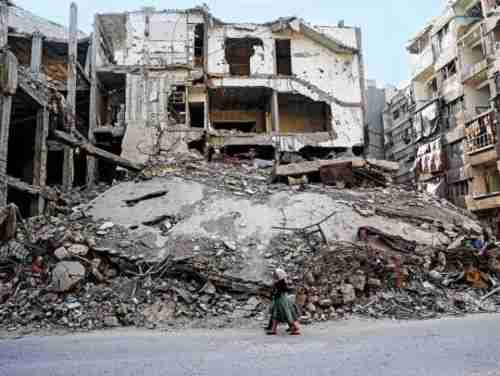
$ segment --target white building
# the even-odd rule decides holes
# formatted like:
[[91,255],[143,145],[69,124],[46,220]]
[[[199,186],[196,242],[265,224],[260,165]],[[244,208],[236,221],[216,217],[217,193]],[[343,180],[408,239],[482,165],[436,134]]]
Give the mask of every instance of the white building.
[[364,74],[360,29],[350,27],[312,26],[297,18],[284,18],[265,24],[229,24],[216,19],[204,8],[159,11],[147,8],[140,11],[115,14],[99,14],[95,18],[96,62],[93,73],[98,78],[100,90],[96,91],[98,127],[127,124],[122,153],[125,157],[140,160],[162,149],[169,149],[180,138],[187,142],[199,139],[201,134],[209,137],[209,144],[225,149],[260,146],[273,148],[279,146],[279,151],[298,151],[306,146],[325,148],[362,148],[364,138],[363,131],[365,121]]

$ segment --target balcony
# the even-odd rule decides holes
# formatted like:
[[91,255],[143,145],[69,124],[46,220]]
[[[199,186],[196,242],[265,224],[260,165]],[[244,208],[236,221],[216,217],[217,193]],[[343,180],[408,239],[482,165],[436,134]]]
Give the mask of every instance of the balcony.
[[465,130],[466,140],[466,151],[468,155],[468,163],[473,166],[477,166],[497,160],[496,145],[497,140],[496,129],[496,125],[494,119],[494,112],[491,110],[477,116],[467,123]]
[[425,80],[431,77],[434,72],[434,67],[435,57],[433,49],[431,45],[428,45],[420,54],[414,55],[410,55],[410,60],[411,72],[413,79],[421,79]]
[[471,211],[475,211],[495,209],[500,207],[500,195],[499,191],[494,193],[490,193],[479,195],[470,195],[465,197],[466,205],[467,209]]
[[479,85],[488,79],[488,66],[489,68],[488,61],[484,59],[474,64],[463,66],[462,78],[462,82],[466,85],[470,85],[475,87]]

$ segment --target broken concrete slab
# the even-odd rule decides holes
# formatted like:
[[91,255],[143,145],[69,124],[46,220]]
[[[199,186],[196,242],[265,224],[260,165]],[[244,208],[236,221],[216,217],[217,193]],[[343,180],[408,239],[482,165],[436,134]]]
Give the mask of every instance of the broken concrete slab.
[[[453,240],[441,231],[442,223],[460,224],[469,228],[479,227],[477,223],[447,205],[443,205],[429,197],[406,192],[395,188],[372,190],[315,190],[298,192],[286,186],[277,191],[256,198],[239,196],[227,190],[216,189],[201,180],[195,181],[174,177],[153,179],[137,183],[129,182],[117,185],[93,201],[86,212],[97,220],[107,220],[130,229],[130,235],[134,237],[145,236],[151,237],[155,245],[148,254],[153,258],[161,259],[168,255],[175,257],[188,257],[203,252],[203,247],[216,242],[232,244],[244,260],[242,268],[238,263],[232,263],[226,273],[247,280],[262,281],[268,278],[265,251],[275,237],[282,233],[272,227],[285,225],[292,228],[303,228],[320,221],[334,212],[336,213],[321,225],[327,241],[356,241],[358,227],[369,226],[391,236],[398,236],[421,247],[428,246],[447,246]],[[165,235],[159,228],[145,226],[141,224],[166,214],[180,219]],[[132,207],[125,206],[123,200],[163,189],[168,191],[167,195],[141,202]],[[406,213],[406,216],[390,216],[385,214],[389,206],[392,212]],[[419,224],[431,218],[436,218],[429,227],[423,228]],[[119,251],[131,255],[137,252],[133,246]],[[359,213],[360,209],[369,211],[374,214],[368,217]],[[385,208],[382,213],[376,211],[380,208]]]
[[305,175],[318,172],[323,168],[329,168],[331,169],[337,166],[340,168],[344,167],[346,163],[350,163],[353,169],[359,169],[371,166],[373,166],[382,170],[390,172],[394,172],[398,171],[399,167],[398,163],[388,161],[374,160],[373,159],[367,160],[359,158],[355,158],[351,159],[320,160],[318,160],[293,163],[286,165],[280,165],[275,167],[274,176],[281,177],[296,176]]
[[85,277],[86,270],[81,263],[77,262],[62,261],[57,264],[52,272],[52,285],[55,290],[60,292],[64,292],[69,290]]

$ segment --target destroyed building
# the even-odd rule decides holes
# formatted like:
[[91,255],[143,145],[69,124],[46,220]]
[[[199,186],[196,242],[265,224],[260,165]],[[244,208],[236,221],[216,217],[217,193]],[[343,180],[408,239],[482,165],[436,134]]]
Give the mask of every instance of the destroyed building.
[[0,104],[1,110],[0,133],[0,205],[14,201],[26,215],[40,213],[44,207],[44,188],[48,185],[83,185],[87,184],[86,157],[49,138],[49,129],[76,130],[88,136],[91,119],[89,115],[89,97],[91,84],[88,73],[88,58],[90,39],[77,30],[77,14],[76,5],[71,8],[71,30],[41,18],[8,2],[1,1],[0,6],[0,50],[1,61]]
[[499,2],[494,0],[455,0],[448,3],[442,14],[429,22],[408,44],[407,49],[410,55],[411,78],[409,82],[400,87],[399,92],[387,102],[384,114],[384,121],[386,158],[400,163],[399,182],[406,182],[435,193],[462,207],[469,209],[499,233],[500,181],[497,147],[498,143],[497,130],[499,110],[498,93]]
[[297,18],[282,18],[266,24],[229,24],[216,19],[204,8],[158,11],[150,7],[134,12],[95,15],[94,31],[90,37],[78,31],[77,8],[72,4],[69,29],[38,17],[8,2],[2,1],[0,29],[3,67],[0,172],[1,176],[0,203],[15,202],[26,216],[41,213],[44,207],[45,186],[62,186],[66,191],[74,186],[91,186],[97,179],[113,181],[113,170],[110,166],[120,165],[137,170],[142,162],[159,153],[196,148],[208,156],[220,151],[227,154],[255,151],[263,158],[273,159],[278,152],[300,152],[305,150],[325,154],[334,151],[352,151],[359,156],[363,152],[365,113],[365,83],[360,29],[348,27],[312,26]]
[[[97,98],[98,124],[110,129],[116,125],[125,124],[122,156],[140,162],[145,161],[151,154],[191,145],[204,138],[209,146],[203,151],[223,149],[230,154],[255,148],[264,154],[274,156],[275,150],[297,152],[306,147],[354,149],[362,153],[365,110],[363,60],[360,29],[347,27],[312,26],[297,18],[284,18],[265,24],[229,24],[216,19],[204,8],[158,11],[148,7],[140,11],[115,14],[99,14],[95,17],[96,63],[96,77],[101,86],[114,90],[113,95]],[[109,108],[121,117],[117,119],[110,115]]]

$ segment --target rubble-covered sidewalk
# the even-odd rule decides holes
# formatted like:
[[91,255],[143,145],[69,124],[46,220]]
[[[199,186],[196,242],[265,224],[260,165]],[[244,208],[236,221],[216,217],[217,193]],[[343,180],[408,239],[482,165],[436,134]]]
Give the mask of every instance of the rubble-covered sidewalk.
[[110,187],[101,186],[93,192],[75,192],[55,195],[46,215],[22,220],[13,206],[3,209],[0,215],[0,320],[2,329],[27,331],[66,328],[82,330],[121,326],[158,327],[171,326],[202,326],[215,327],[262,323],[266,320],[271,288],[270,271],[277,267],[287,270],[296,289],[296,302],[301,310],[302,323],[350,317],[356,315],[410,319],[480,312],[496,312],[500,299],[497,288],[500,272],[499,252],[488,232],[471,216],[443,200],[409,191],[382,181],[383,174],[377,173],[377,179],[367,164],[351,163],[360,166],[354,179],[348,181],[338,176],[327,184],[310,182],[298,176],[276,183],[276,171],[257,160],[237,160],[209,162],[191,153],[184,156],[154,160],[136,177]]

